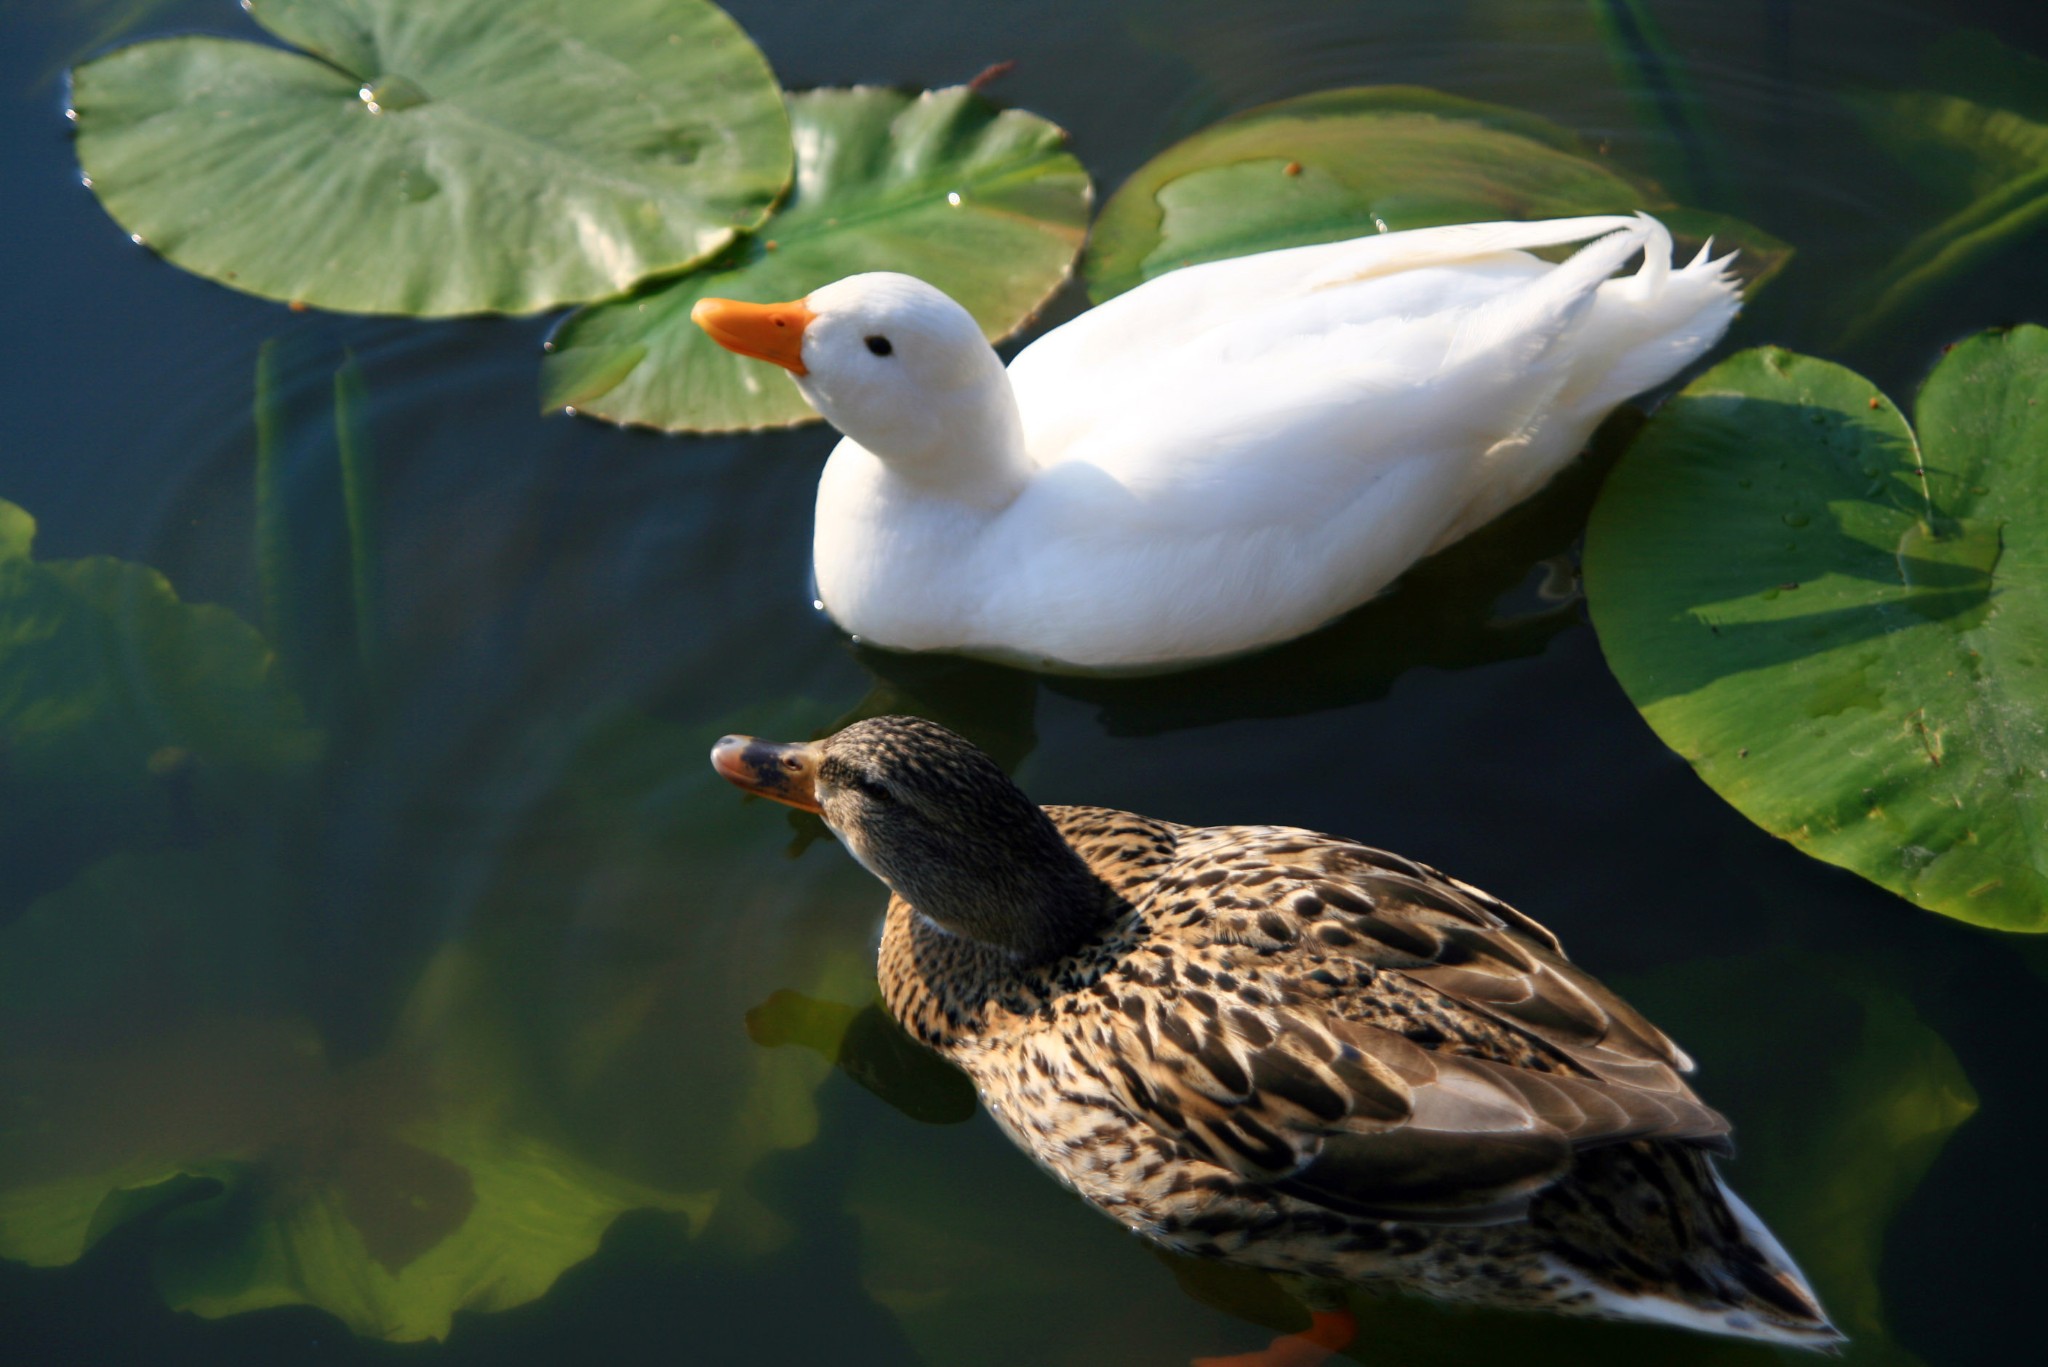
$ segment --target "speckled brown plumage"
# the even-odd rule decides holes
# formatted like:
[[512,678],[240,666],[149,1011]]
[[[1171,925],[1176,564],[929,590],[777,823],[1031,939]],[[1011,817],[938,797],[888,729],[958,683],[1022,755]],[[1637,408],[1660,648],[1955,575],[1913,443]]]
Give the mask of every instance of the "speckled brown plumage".
[[1192,829],[1104,808],[1056,807],[1046,812],[1106,888],[1101,932],[1062,959],[1031,967],[938,928],[898,896],[888,909],[879,965],[885,1002],[907,1029],[969,1073],[1001,1127],[1063,1183],[1128,1227],[1179,1251],[1316,1280],[1390,1283],[1449,1300],[1626,1315],[1701,1320],[1696,1327],[1833,1340],[1809,1291],[1773,1249],[1756,1247],[1725,1199],[1708,1154],[1725,1150],[1728,1125],[1683,1083],[1691,1061],[1628,1005],[1571,964],[1542,926],[1476,889],[1397,856],[1307,831],[1267,827]]
[[1412,861],[1339,838],[1278,826],[1195,828],[1092,806],[1036,808],[978,750],[928,722],[886,718],[812,744],[816,802],[847,847],[892,887],[878,965],[885,1003],[906,1029],[967,1072],[1002,1129],[1060,1181],[1130,1229],[1171,1248],[1312,1282],[1393,1285],[1449,1300],[1664,1322],[1817,1348],[1838,1340],[1795,1266],[1715,1173],[1730,1127],[1685,1084],[1692,1062],[1645,1018],[1569,961],[1549,931],[1494,897]]

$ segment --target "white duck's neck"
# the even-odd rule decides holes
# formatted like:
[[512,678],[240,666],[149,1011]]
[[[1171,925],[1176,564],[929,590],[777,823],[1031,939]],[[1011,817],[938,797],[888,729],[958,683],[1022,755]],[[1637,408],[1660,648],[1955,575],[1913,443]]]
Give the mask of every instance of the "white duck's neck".
[[1028,483],[1034,468],[1026,452],[1022,422],[1008,375],[992,348],[987,350],[987,362],[968,383],[926,396],[915,413],[890,412],[886,416],[863,414],[858,403],[844,404],[827,392],[809,393],[813,403],[845,434],[877,458],[906,493],[992,512],[1005,508]]

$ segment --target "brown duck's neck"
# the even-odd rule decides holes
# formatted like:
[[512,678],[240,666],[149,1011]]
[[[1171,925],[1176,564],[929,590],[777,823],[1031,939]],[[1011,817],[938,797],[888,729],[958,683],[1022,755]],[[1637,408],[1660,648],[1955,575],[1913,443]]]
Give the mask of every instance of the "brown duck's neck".
[[1047,819],[1034,809],[1032,829],[1016,831],[1014,847],[969,869],[921,866],[895,888],[915,913],[941,932],[1001,953],[1020,965],[1040,964],[1060,958],[1097,935],[1113,916],[1116,894],[1093,873]]
[[890,888],[911,915],[938,932],[1026,967],[1056,961],[1100,932],[1113,916],[1117,895],[1066,837],[1047,810],[1035,804],[987,759],[977,755],[977,763],[954,763],[955,790],[896,816],[880,808],[835,830],[855,857]]
[[1030,1017],[1043,1007],[1052,992],[1070,988],[1118,957],[1119,930],[1129,930],[1129,903],[1107,892],[1103,909],[1090,930],[1073,943],[1036,962],[1021,953],[975,940],[939,924],[898,896],[891,905],[878,956],[878,975],[885,1004],[902,1025],[921,1041],[943,1052],[981,1037],[989,1027],[989,1010],[1008,1017]]

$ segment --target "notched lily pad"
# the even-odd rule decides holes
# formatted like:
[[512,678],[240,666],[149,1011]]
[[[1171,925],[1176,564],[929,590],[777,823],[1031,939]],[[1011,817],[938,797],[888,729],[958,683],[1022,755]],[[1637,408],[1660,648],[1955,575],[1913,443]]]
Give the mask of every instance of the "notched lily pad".
[[1019,110],[1001,110],[962,86],[917,95],[859,86],[790,95],[789,110],[798,152],[796,186],[789,201],[762,230],[704,269],[573,314],[553,337],[542,371],[542,409],[567,406],[609,420],[679,430],[718,431],[791,425],[816,418],[790,380],[769,366],[724,352],[689,320],[690,308],[707,295],[766,301],[798,298],[847,274],[890,269],[920,276],[960,301],[994,341],[1020,328],[1066,278],[1087,229],[1089,181],[1057,125]]
[[1650,724],[1714,789],[1762,826],[1923,906],[1979,925],[2048,931],[2048,517],[2048,328],[1979,335],[1955,347],[1930,376],[1918,399],[1919,434],[1869,381],[1827,362],[1770,348],[1742,352],[1703,376],[1659,411],[1608,482],[1591,520],[1585,562],[1588,602],[1611,668]]
[[1792,252],[1786,244],[1738,220],[1675,207],[1654,184],[1595,158],[1569,131],[1531,115],[1418,87],[1382,86],[1325,91],[1245,111],[1194,135],[1146,163],[1108,200],[1095,226],[1082,267],[1091,295],[1098,303],[1158,275],[1189,264],[1382,232],[1477,221],[1531,219],[1650,210],[1683,241],[1714,236],[1718,249],[1739,248],[1737,269],[1752,290],[1782,267]]
[[780,93],[764,58],[732,20],[705,0],[622,0],[598,6],[550,0],[246,0],[256,22],[301,52],[204,36],[141,42],[79,66],[72,77],[80,162],[105,208],[129,232],[184,268],[250,293],[348,311],[433,315],[534,310],[615,295],[651,274],[683,268],[718,251],[759,222],[788,183],[792,156]]

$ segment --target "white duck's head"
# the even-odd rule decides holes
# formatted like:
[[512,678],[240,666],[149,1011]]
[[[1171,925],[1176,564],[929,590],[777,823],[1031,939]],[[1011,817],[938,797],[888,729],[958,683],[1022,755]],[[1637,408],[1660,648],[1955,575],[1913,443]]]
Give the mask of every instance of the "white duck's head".
[[718,344],[735,353],[779,364],[791,372],[805,397],[836,428],[907,478],[979,502],[1010,497],[1023,470],[1021,425],[1003,364],[968,311],[936,287],[909,275],[876,271],[840,279],[798,300],[766,305],[709,297],[694,305],[691,317]]

